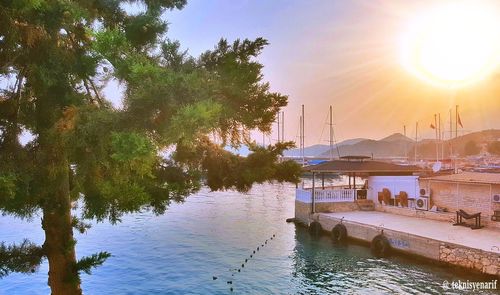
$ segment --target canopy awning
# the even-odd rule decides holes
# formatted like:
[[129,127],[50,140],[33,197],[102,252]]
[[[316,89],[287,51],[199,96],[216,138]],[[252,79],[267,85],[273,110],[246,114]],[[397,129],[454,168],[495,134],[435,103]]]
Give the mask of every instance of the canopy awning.
[[356,161],[348,160],[334,160],[315,165],[310,165],[303,168],[305,171],[319,173],[380,173],[389,174],[393,173],[398,174],[404,173],[405,174],[411,174],[415,172],[423,171],[423,169],[417,166],[411,165],[403,165],[371,160],[360,160]]

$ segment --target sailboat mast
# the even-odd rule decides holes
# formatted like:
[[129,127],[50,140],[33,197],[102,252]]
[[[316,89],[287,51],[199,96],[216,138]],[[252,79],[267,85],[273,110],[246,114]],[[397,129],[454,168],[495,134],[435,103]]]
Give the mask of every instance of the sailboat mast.
[[277,117],[277,142],[279,143],[281,139],[280,134],[280,112],[278,112]]
[[302,117],[300,114],[299,119],[299,157],[302,158]]
[[405,138],[404,145],[404,153],[406,160],[407,161],[409,162],[407,149],[406,132],[406,125],[404,125],[403,128],[403,133]]
[[440,159],[443,160],[444,158],[444,142],[443,144],[444,136],[444,131],[442,129],[442,123],[440,115],[440,113],[438,113],[439,129],[439,138],[441,151],[441,155]]
[[284,115],[284,111],[282,111],[282,122],[281,120],[282,131],[281,136],[282,134],[282,142],[286,141],[285,140],[284,131],[285,133],[285,129],[284,125],[285,127],[284,118],[285,118]]
[[415,137],[415,141],[414,156],[414,160],[416,164],[417,161],[417,152],[418,136],[418,120],[416,123]]
[[452,110],[450,107],[449,111],[450,119],[449,123],[450,125],[450,134],[449,141],[450,151],[449,158],[451,158],[453,153],[453,149],[452,142],[453,135],[452,120]]
[[333,131],[332,114],[332,106],[330,106],[329,109],[329,119],[330,134],[329,139],[330,149],[329,147],[330,155],[330,161],[333,160]]
[[302,105],[302,109],[301,118],[302,118],[301,122],[302,138],[301,136],[302,154],[302,164],[304,167],[305,163],[305,118],[304,105]]
[[434,118],[435,122],[434,127],[435,125],[435,133],[436,149],[436,163],[439,159],[439,150],[438,135],[439,133],[437,121],[437,114],[434,114]]

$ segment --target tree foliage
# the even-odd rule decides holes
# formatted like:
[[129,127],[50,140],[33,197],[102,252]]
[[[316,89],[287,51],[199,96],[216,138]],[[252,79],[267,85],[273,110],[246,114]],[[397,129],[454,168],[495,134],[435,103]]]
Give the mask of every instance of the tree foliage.
[[34,272],[40,264],[43,256],[43,252],[42,248],[31,242],[25,239],[21,244],[18,245],[14,244],[7,247],[4,243],[0,243],[0,278],[1,278],[7,275],[11,272],[16,272],[27,273]]
[[493,141],[489,143],[488,144],[487,149],[489,153],[497,155],[500,155],[500,141]]
[[[212,49],[195,58],[182,50],[179,42],[166,39],[167,23],[162,14],[168,9],[181,9],[186,4],[185,0],[88,1],[42,0],[0,0],[0,76],[5,87],[0,91],[0,211],[22,217],[28,217],[41,210],[46,218],[50,214],[69,216],[69,201],[82,200],[84,218],[118,222],[122,214],[149,208],[160,215],[172,201],[181,201],[205,184],[214,190],[234,188],[246,192],[252,184],[272,180],[297,182],[300,169],[298,165],[287,161],[279,163],[277,158],[292,143],[282,143],[264,148],[255,145],[249,137],[250,130],[269,132],[277,112],[287,104],[287,96],[270,91],[270,85],[263,81],[262,66],[256,58],[268,42],[264,39],[227,41],[223,39]],[[101,91],[112,78],[118,80],[125,89],[122,109],[114,108]],[[224,148],[228,144],[233,146],[250,145],[253,153],[245,158],[227,152]],[[77,263],[87,272],[90,259],[99,265],[107,256],[103,254]],[[35,139],[26,145],[20,145],[19,136],[24,131],[30,132]],[[130,13],[126,6],[137,4],[144,9]],[[47,227],[53,226],[59,222],[48,222]],[[47,240],[44,249],[52,249]],[[87,229],[78,221],[79,228]]]
[[477,143],[475,141],[471,140],[467,142],[464,147],[464,154],[468,156],[470,155],[474,155],[479,154],[479,153],[481,150]]

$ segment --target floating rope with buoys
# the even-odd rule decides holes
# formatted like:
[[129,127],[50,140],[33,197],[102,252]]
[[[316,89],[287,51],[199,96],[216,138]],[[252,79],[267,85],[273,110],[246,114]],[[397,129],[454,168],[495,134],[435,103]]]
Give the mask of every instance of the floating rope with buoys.
[[[245,258],[243,264],[242,262],[241,267],[238,268],[228,269],[232,272],[230,276],[234,278],[230,280],[226,280],[226,284],[231,286],[229,290],[232,292],[234,291],[233,283],[235,275],[235,274],[240,273],[247,263],[249,263],[252,258],[261,250],[267,245],[269,241],[275,239],[276,237],[276,233],[275,232],[270,238],[265,240],[260,246],[257,246],[249,256],[249,257]],[[212,279],[213,281],[218,280],[220,276],[214,275],[213,274]]]

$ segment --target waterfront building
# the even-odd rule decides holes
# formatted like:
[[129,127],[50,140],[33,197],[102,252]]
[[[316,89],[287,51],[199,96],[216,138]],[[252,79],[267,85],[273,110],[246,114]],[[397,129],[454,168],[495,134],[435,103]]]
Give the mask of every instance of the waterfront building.
[[496,217],[500,211],[500,173],[463,172],[458,174],[443,175],[420,178],[420,186],[424,188],[429,192],[431,197],[430,202],[431,208],[435,206],[440,211],[452,212],[452,216],[458,210],[463,210],[470,213],[481,213],[481,217],[483,225],[500,228],[500,217]]
[[[342,159],[304,167],[304,171],[312,173],[312,188],[301,187],[296,189],[295,212],[295,222],[307,225],[311,233],[328,232],[334,241],[352,239],[369,243],[375,256],[393,251],[422,257],[455,267],[470,269],[481,273],[500,277],[500,174],[465,172],[458,174],[429,176],[430,171],[425,171],[416,166],[391,164],[372,160],[367,157],[346,157]],[[324,174],[334,173],[347,175],[349,180],[347,185],[332,187],[324,186]]]

